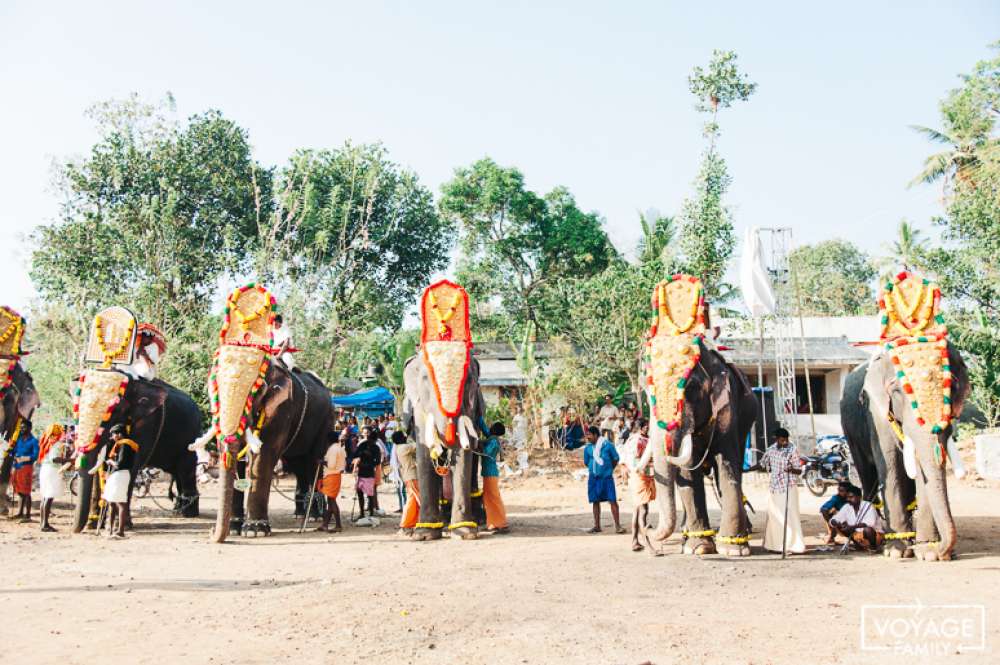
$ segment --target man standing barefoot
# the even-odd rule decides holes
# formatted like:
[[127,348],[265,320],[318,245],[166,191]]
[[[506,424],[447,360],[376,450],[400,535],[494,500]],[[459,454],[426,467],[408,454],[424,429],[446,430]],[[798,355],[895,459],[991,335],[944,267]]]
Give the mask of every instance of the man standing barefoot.
[[588,469],[588,501],[592,504],[594,524],[589,533],[601,533],[600,518],[600,502],[609,502],[616,533],[621,534],[626,532],[621,526],[613,473],[619,461],[619,456],[610,440],[592,425],[588,430],[587,437],[588,442],[584,449],[584,463]]

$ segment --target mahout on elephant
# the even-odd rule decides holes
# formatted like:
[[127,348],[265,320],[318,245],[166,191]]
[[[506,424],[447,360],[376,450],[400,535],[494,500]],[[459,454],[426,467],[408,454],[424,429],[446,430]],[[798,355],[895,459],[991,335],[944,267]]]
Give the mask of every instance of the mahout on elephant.
[[290,369],[275,356],[273,325],[277,304],[275,299],[262,285],[250,284],[234,291],[227,299],[224,322],[209,379],[212,419],[212,427],[192,446],[210,446],[220,452],[222,466],[219,510],[211,538],[215,542],[224,542],[232,528],[246,536],[269,535],[271,531],[268,504],[275,466],[280,461],[284,469],[297,477],[296,514],[304,514],[310,486],[326,450],[332,412],[329,390],[318,377],[310,372]]
[[[157,378],[147,378],[149,372],[135,372],[137,348],[148,338],[140,333],[134,314],[121,307],[110,307],[95,316],[85,356],[88,365],[77,377],[74,392],[74,413],[77,425],[77,467],[81,474],[73,521],[74,532],[98,526],[101,507],[101,492],[94,489],[103,482],[103,463],[110,446],[109,432],[116,424],[124,427],[128,437],[140,446],[134,460],[128,494],[131,498],[136,472],[143,467],[154,467],[171,474],[178,488],[174,510],[185,517],[197,517],[199,513],[199,495],[195,476],[196,456],[187,446],[200,431],[201,415],[195,402],[184,392]],[[130,524],[130,513],[126,508],[125,523]],[[159,340],[154,344],[162,349],[165,343]]]
[[41,403],[31,375],[22,364],[22,357],[28,353],[22,346],[26,328],[26,319],[7,306],[0,306],[0,408],[0,466],[0,515],[6,515],[8,508],[7,491],[13,466],[13,446],[23,430],[25,423],[30,422],[35,410]]
[[[706,555],[718,551],[730,556],[748,556],[750,527],[743,500],[742,479],[745,442],[758,416],[758,406],[744,373],[727,362],[705,337],[707,309],[701,282],[695,277],[677,274],[657,285],[652,296],[653,322],[646,339],[640,375],[644,377],[651,416],[649,445],[653,447],[653,466],[661,521],[654,535],[642,534],[647,549],[651,554],[662,550],[652,541],[665,541],[676,528],[675,485],[680,493],[685,515],[682,552]],[[704,479],[711,472],[723,511],[718,531],[710,527]]]
[[861,482],[865,498],[877,502],[882,493],[884,515],[888,523],[885,552],[890,558],[919,557],[926,560],[946,560],[952,558],[958,536],[949,503],[945,464],[949,458],[959,474],[962,464],[952,438],[953,424],[960,416],[970,388],[967,368],[958,350],[951,343],[940,306],[941,292],[936,285],[909,272],[901,272],[886,283],[879,296],[883,349],[848,375],[841,401],[841,421]]
[[[420,303],[422,325],[421,344],[417,354],[407,361],[404,371],[405,398],[403,408],[403,427],[416,442],[417,469],[420,493],[420,514],[412,536],[417,540],[440,539],[444,529],[464,539],[478,538],[479,514],[473,495],[478,495],[477,462],[476,455],[481,453],[485,405],[479,385],[479,362],[473,357],[469,318],[469,298],[462,286],[443,279],[426,288]],[[442,511],[443,482],[450,482],[452,489],[448,515]]]

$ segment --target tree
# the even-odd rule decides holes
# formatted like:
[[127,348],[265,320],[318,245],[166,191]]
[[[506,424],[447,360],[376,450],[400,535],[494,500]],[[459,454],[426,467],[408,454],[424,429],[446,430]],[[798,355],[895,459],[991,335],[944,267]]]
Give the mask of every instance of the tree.
[[948,183],[944,200],[945,214],[934,222],[941,228],[944,245],[928,252],[926,259],[929,268],[940,283],[948,308],[948,324],[956,342],[965,354],[972,378],[972,399],[995,425],[1000,422],[1000,347],[1000,274],[997,268],[997,258],[1000,254],[1000,141],[997,135],[996,121],[1000,111],[1000,55],[976,64],[971,74],[962,76],[962,85],[948,93],[941,105],[942,120],[946,130],[962,138],[960,158],[949,157],[941,173]]
[[421,185],[416,175],[390,162],[386,150],[379,144],[355,146],[349,143],[337,150],[299,150],[279,175],[279,198],[274,213],[259,220],[260,249],[257,256],[257,275],[284,296],[286,310],[294,321],[297,345],[303,348],[303,364],[332,375],[338,354],[350,337],[366,330],[394,331],[401,325],[404,315],[414,307],[417,297],[432,275],[447,266],[455,228],[436,212],[430,191]]
[[874,293],[872,287],[877,273],[865,253],[848,241],[834,239],[811,245],[803,245],[793,250],[789,257],[790,265],[797,278],[803,316],[836,316],[873,314],[876,310]]
[[887,246],[888,254],[879,261],[884,272],[891,272],[900,267],[906,270],[913,270],[922,269],[925,265],[925,259],[929,249],[927,240],[922,231],[903,218],[898,224],[896,238]]
[[696,66],[688,80],[690,90],[697,100],[696,107],[701,112],[711,114],[704,130],[708,143],[694,186],[694,194],[684,202],[680,217],[681,222],[680,245],[682,263],[686,272],[696,275],[703,281],[708,299],[718,303],[724,302],[732,291],[731,287],[722,281],[735,244],[731,213],[722,200],[731,182],[725,162],[716,149],[716,141],[720,133],[718,122],[718,110],[731,107],[735,101],[747,101],[758,86],[738,70],[735,52],[715,50],[706,70]]
[[674,248],[673,244],[676,236],[676,223],[673,217],[660,215],[657,210],[651,210],[639,214],[642,235],[637,243],[636,252],[639,262],[645,265],[658,263],[667,271],[673,260]]
[[492,321],[476,321],[478,336],[480,323],[496,331],[501,339],[511,337],[514,327],[522,327],[531,321],[539,331],[547,331],[550,325],[539,314],[536,302],[540,291],[565,277],[592,275],[602,270],[618,255],[603,228],[603,220],[595,213],[583,213],[567,189],[559,187],[542,198],[526,188],[523,175],[516,168],[500,166],[487,157],[470,166],[456,169],[454,178],[443,185],[439,207],[443,216],[455,222],[461,229],[460,246],[463,253],[457,265],[458,276],[475,300],[482,302],[498,301],[501,311],[483,317]]
[[[256,235],[257,204],[254,183],[265,206],[270,207],[271,172],[254,162],[246,132],[215,110],[197,114],[182,122],[174,120],[172,98],[157,105],[143,103],[134,95],[126,100],[101,103],[88,111],[98,126],[99,139],[85,158],[59,165],[55,184],[63,200],[59,220],[35,232],[31,277],[46,306],[42,318],[49,330],[70,332],[65,339],[38,349],[39,363],[66,357],[68,343],[79,357],[93,313],[102,306],[121,304],[134,310],[140,318],[161,326],[171,343],[163,365],[163,377],[184,390],[202,395],[211,349],[188,350],[194,334],[201,334],[211,316],[208,308],[221,278],[236,276],[248,267]],[[65,386],[78,364],[55,362],[50,365],[58,374],[55,382]]]

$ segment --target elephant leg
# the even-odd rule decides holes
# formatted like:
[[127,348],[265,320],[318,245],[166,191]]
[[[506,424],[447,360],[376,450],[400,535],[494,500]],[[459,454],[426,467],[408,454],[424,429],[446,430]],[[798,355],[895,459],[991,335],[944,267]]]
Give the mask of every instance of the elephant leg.
[[470,451],[462,450],[457,453],[457,457],[452,476],[453,481],[452,508],[449,530],[463,539],[472,541],[478,537],[478,526],[474,515],[471,495],[472,481],[474,473],[474,454]]
[[690,470],[682,469],[678,475],[677,483],[685,513],[685,524],[683,534],[683,552],[687,554],[710,554],[716,552],[713,536],[714,532],[710,531],[704,485],[704,476],[700,469],[696,470]]
[[420,504],[418,522],[414,530],[413,539],[422,541],[440,539],[442,536],[443,522],[440,502],[442,493],[441,486],[442,482],[440,477],[436,473],[428,449],[423,444],[417,444],[417,460],[420,496]]
[[180,461],[176,469],[175,478],[177,485],[178,493],[175,503],[175,512],[179,512],[182,517],[189,518],[198,517],[200,512],[199,505],[199,493],[197,488],[196,473],[197,458],[193,455],[185,455]]
[[[230,521],[230,531],[241,535],[246,518],[245,505],[246,499],[245,492],[237,489],[233,489],[232,494],[232,517]],[[236,464],[236,478],[246,478],[247,470],[247,466],[246,461],[238,461]],[[220,474],[226,473],[225,469],[220,466]]]
[[742,463],[734,464],[730,456],[720,453],[716,457],[718,475],[721,495],[722,513],[719,530],[718,542],[722,544],[721,551],[726,556],[750,556],[749,532],[742,500],[743,496],[741,483]]
[[243,535],[247,536],[270,535],[271,531],[268,514],[268,505],[274,466],[276,462],[273,451],[265,445],[258,455],[254,457],[250,465],[251,483],[247,504],[248,512],[247,518],[244,524]]
[[885,425],[886,432],[882,433],[883,424],[878,422],[879,440],[883,442],[882,452],[885,463],[885,512],[888,522],[888,531],[892,534],[886,539],[885,553],[887,557],[899,559],[913,556],[912,546],[913,530],[911,514],[906,508],[912,488],[912,482],[906,474],[901,451],[897,447],[895,434]]

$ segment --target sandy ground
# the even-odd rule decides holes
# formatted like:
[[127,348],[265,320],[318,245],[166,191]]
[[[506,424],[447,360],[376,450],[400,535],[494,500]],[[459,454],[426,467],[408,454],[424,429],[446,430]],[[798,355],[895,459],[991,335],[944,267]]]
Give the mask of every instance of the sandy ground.
[[[56,534],[39,534],[36,524],[0,523],[0,607],[4,607],[0,636],[9,656],[17,644],[19,663],[533,663],[783,663],[1000,662],[1000,490],[952,482],[961,556],[951,563],[890,562],[879,556],[814,551],[784,560],[760,550],[763,514],[756,515],[753,557],[739,560],[681,555],[676,535],[661,558],[630,552],[628,535],[584,534],[591,520],[584,482],[560,473],[503,481],[513,534],[483,536],[479,541],[410,542],[395,535],[394,516],[377,528],[348,527],[343,534],[296,533],[289,501],[273,495],[274,536],[213,545],[206,540],[216,501],[203,495],[201,519],[176,519],[140,500],[136,529],[124,542],[68,533],[68,506],[57,507]],[[956,654],[950,641],[943,656],[927,658],[860,650],[863,604],[985,605],[985,650]],[[816,512],[821,500],[800,489],[807,543],[815,549],[821,524]],[[763,484],[750,483],[747,495],[760,512],[766,505]],[[893,610],[908,617],[939,613],[909,609]],[[382,507],[396,508],[394,494],[382,496]],[[352,499],[342,498],[339,505],[349,513]],[[623,521],[627,524],[629,505],[622,503]]]

